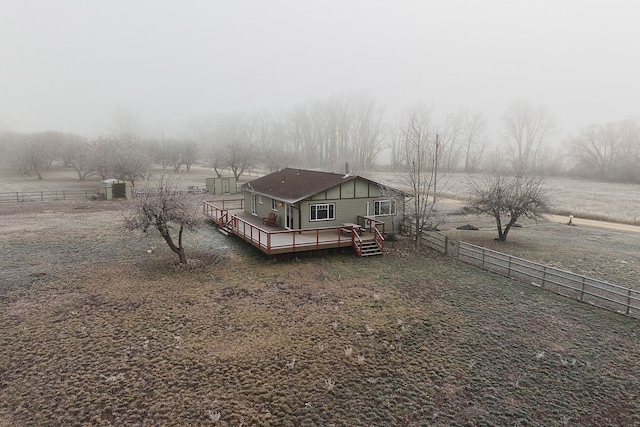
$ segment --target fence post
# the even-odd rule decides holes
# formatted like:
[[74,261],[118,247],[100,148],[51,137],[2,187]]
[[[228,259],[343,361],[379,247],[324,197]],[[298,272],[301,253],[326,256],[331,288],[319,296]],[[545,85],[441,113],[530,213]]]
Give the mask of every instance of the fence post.
[[626,313],[628,315],[630,314],[631,298],[632,289],[631,291],[630,287],[627,292],[628,292],[627,300]]
[[21,201],[19,199],[19,194],[20,193],[16,192],[16,202],[17,202]]
[[444,254],[447,255],[448,255],[448,236],[445,236],[445,249]]
[[583,299],[585,286],[585,281],[586,277],[584,276],[582,276],[581,292],[580,297],[580,301],[584,300]]
[[41,201],[44,201],[43,194],[43,192],[41,192]]
[[542,284],[541,287],[543,288],[545,287],[546,279],[546,275],[547,267],[545,266],[544,265],[543,270]]
[[485,253],[486,251],[484,247],[483,246],[482,253],[482,267],[484,270],[485,266]]

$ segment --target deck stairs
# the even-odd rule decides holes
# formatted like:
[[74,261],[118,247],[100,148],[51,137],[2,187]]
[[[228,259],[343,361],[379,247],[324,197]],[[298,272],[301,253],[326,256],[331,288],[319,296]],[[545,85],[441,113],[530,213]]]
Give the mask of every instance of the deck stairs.
[[218,229],[220,233],[221,233],[226,236],[228,236],[231,234],[233,234],[233,231],[231,226],[231,222],[230,221],[225,224],[219,225]]
[[360,243],[359,242],[355,242],[356,249],[362,257],[366,256],[381,255],[383,254],[380,247],[377,242],[373,241],[364,241]]

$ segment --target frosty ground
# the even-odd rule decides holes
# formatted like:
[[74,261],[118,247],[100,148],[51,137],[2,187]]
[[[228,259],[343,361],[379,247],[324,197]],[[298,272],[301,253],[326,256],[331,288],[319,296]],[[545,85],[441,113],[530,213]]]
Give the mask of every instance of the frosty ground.
[[[203,220],[199,231],[186,236],[187,250],[194,262],[191,268],[179,268],[163,241],[122,234],[119,226],[121,202],[55,202],[0,206],[2,289],[0,295],[0,425],[245,425],[640,425],[640,338],[637,321],[484,272],[426,250],[415,252],[403,241],[394,242],[386,256],[361,260],[348,251],[270,260],[237,239],[224,237]],[[614,281],[624,281],[629,267],[637,271],[637,240],[631,235],[541,222],[510,234],[509,251],[592,270]],[[494,235],[482,232],[472,238],[491,244]],[[611,268],[612,257],[621,261]],[[576,244],[583,255],[575,257]]]

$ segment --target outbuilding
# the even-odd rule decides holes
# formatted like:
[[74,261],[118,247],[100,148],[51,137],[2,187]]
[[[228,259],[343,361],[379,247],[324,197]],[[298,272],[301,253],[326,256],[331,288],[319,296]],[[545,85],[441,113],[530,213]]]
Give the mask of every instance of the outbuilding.
[[235,177],[218,177],[214,178],[206,178],[206,185],[208,193],[216,195],[231,194],[235,194],[237,191],[237,182]]
[[115,179],[107,179],[99,182],[99,194],[106,200],[120,199],[124,198],[131,199],[132,197],[132,188],[131,183],[126,181]]

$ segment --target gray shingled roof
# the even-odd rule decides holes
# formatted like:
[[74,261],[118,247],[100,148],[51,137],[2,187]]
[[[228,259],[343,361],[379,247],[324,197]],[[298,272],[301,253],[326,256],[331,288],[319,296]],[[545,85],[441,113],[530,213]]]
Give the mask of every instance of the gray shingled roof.
[[295,203],[315,195],[319,193],[356,178],[356,176],[347,176],[340,174],[299,169],[287,168],[256,179],[243,185],[242,189],[254,192],[275,199],[290,203]]

